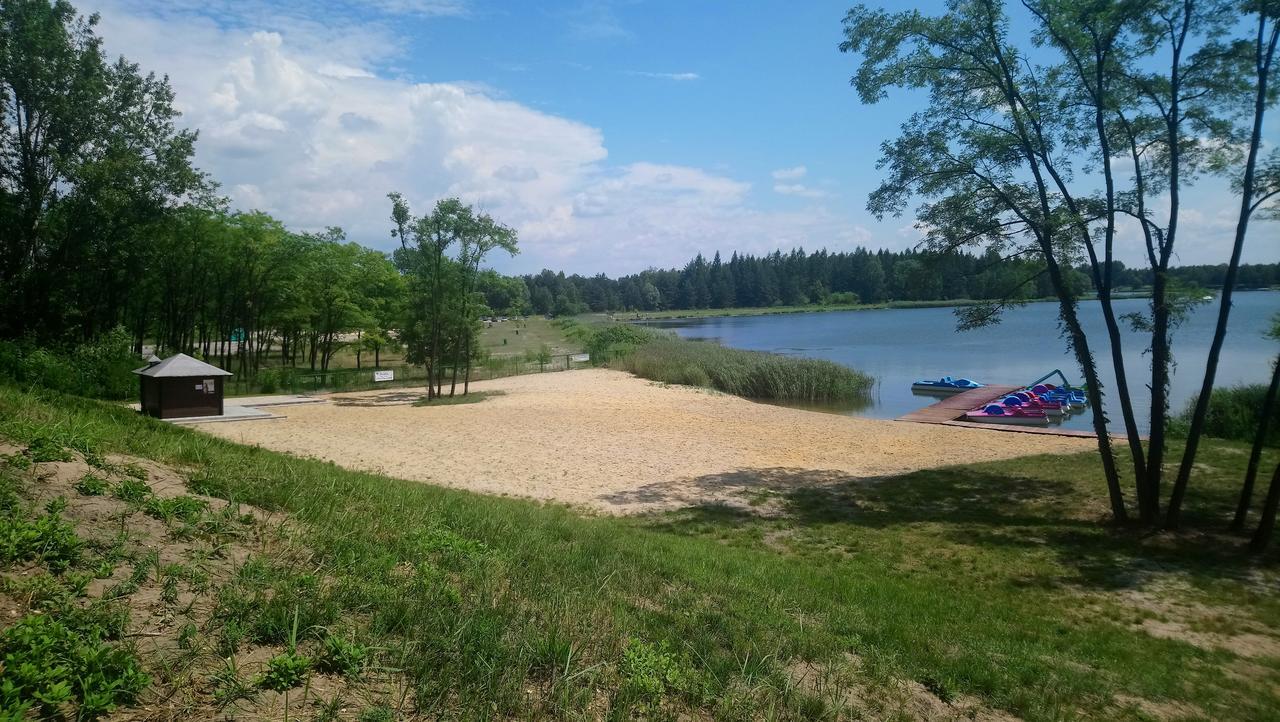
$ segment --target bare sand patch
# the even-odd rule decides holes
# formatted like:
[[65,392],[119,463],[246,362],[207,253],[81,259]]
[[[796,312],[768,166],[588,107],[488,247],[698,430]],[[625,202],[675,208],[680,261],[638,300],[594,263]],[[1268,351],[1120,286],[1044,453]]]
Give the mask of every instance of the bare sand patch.
[[514,377],[472,384],[472,389],[504,392],[477,404],[417,408],[404,402],[412,395],[403,389],[331,395],[332,403],[290,407],[287,420],[207,425],[199,430],[238,442],[331,461],[346,467],[486,493],[565,502],[620,515],[714,501],[739,502],[744,492],[846,482],[852,479],[877,478],[961,462],[993,461],[1034,454],[1079,452],[1097,448],[1088,440],[857,418],[785,408],[691,388],[663,386],[616,371],[595,369]]

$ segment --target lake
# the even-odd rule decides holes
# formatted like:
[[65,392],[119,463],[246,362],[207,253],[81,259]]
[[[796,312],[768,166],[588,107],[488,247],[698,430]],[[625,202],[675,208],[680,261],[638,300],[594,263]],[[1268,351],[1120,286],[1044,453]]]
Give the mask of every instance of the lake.
[[[895,309],[650,321],[651,325],[671,329],[682,337],[713,340],[731,347],[831,360],[872,374],[877,379],[870,406],[841,412],[891,419],[937,400],[912,393],[910,386],[915,380],[949,375],[1000,384],[1026,384],[1059,367],[1074,384],[1083,380],[1059,330],[1056,303],[1041,302],[1010,310],[998,326],[963,332],[955,331],[956,317],[952,308]],[[1222,387],[1239,383],[1266,383],[1280,343],[1265,337],[1271,315],[1280,310],[1280,291],[1237,292],[1227,337],[1220,360],[1216,386]],[[1217,300],[1197,307],[1173,336],[1175,367],[1171,387],[1171,410],[1180,412],[1199,388],[1218,310]],[[1142,334],[1129,331],[1122,321],[1125,362],[1140,424],[1145,434],[1149,419],[1149,363]],[[1113,385],[1105,326],[1097,302],[1081,302],[1080,312],[1107,390]],[[1116,314],[1147,311],[1146,299],[1115,300]],[[1073,415],[1062,424],[1065,428],[1091,429],[1089,413]],[[1118,404],[1108,406],[1112,429],[1123,430]]]

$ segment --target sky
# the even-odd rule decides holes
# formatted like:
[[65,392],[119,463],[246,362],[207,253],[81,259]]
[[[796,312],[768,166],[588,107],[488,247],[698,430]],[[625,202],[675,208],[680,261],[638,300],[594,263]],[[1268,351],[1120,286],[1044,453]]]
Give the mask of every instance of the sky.
[[[879,148],[921,104],[921,96],[899,92],[875,106],[862,106],[849,83],[856,59],[838,51],[847,0],[764,1],[574,0],[540,3],[487,0],[85,0],[78,8],[100,14],[106,49],[171,79],[184,124],[200,130],[195,163],[213,176],[235,209],[267,211],[296,231],[341,226],[352,241],[390,251],[389,191],[400,191],[419,215],[442,197],[459,196],[519,231],[521,254],[492,264],[508,274],[553,270],[616,275],[682,264],[695,254],[765,253],[780,249],[911,248],[921,239],[911,217],[876,219],[865,210],[867,195],[880,183]],[[1177,264],[1226,262],[1234,230],[1235,206],[1225,183],[1209,180],[1189,194]],[[1244,256],[1247,262],[1280,261],[1280,227],[1257,225]],[[1140,263],[1140,238],[1128,231],[1118,241],[1118,258]],[[1273,114],[1267,137],[1280,136]]]

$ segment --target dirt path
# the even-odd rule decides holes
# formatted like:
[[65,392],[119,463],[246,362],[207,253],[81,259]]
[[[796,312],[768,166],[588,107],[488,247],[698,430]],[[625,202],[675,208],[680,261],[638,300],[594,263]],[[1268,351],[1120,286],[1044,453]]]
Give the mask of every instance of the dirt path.
[[286,420],[207,425],[201,431],[244,443],[332,461],[347,467],[487,493],[566,502],[621,515],[709,501],[739,501],[750,489],[781,489],[892,475],[964,461],[987,461],[1041,453],[1069,453],[1096,448],[1091,441],[856,418],[777,407],[684,387],[665,387],[613,370],[585,370],[515,377],[474,384],[472,389],[504,392],[477,404],[418,408],[405,403],[415,394],[406,389],[333,395],[329,404],[289,407]]

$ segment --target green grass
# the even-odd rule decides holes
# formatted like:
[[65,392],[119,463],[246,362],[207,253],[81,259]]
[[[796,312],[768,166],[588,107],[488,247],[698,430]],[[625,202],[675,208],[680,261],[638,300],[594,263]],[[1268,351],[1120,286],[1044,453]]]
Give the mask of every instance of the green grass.
[[544,345],[549,346],[553,355],[561,356],[580,352],[582,348],[578,342],[567,334],[561,324],[540,316],[531,316],[521,320],[511,320],[504,322],[496,322],[482,330],[479,337],[481,348],[496,357],[523,356],[530,352],[537,352]]
[[[731,481],[750,480],[754,490],[739,507],[709,506],[635,519],[589,517],[565,508],[405,482],[231,443],[100,403],[0,386],[0,434],[22,443],[45,437],[67,446],[133,454],[191,469],[194,490],[290,513],[298,541],[310,549],[304,564],[293,570],[248,561],[239,575],[240,594],[221,597],[222,613],[249,636],[280,645],[296,630],[323,629],[345,619],[362,626],[361,644],[404,651],[402,668],[422,713],[446,718],[689,716],[723,719],[832,719],[847,689],[861,690],[866,703],[891,705],[866,716],[908,718],[894,703],[895,680],[914,680],[945,700],[970,698],[1030,720],[1074,718],[1142,719],[1136,707],[1116,701],[1118,696],[1194,706],[1205,719],[1268,719],[1280,705],[1280,659],[1239,655],[1145,634],[1137,622],[1201,608],[1214,610],[1215,628],[1275,636],[1280,617],[1275,554],[1259,561],[1242,555],[1240,539],[1215,533],[1226,524],[1246,453],[1242,444],[1209,442],[1188,499],[1190,533],[1154,534],[1108,527],[1095,453],[956,467],[873,481],[802,469],[743,469]],[[798,668],[841,671],[830,686],[795,683]],[[1136,593],[1182,606],[1156,610],[1133,601]],[[711,475],[691,481],[714,489],[729,480]]]

